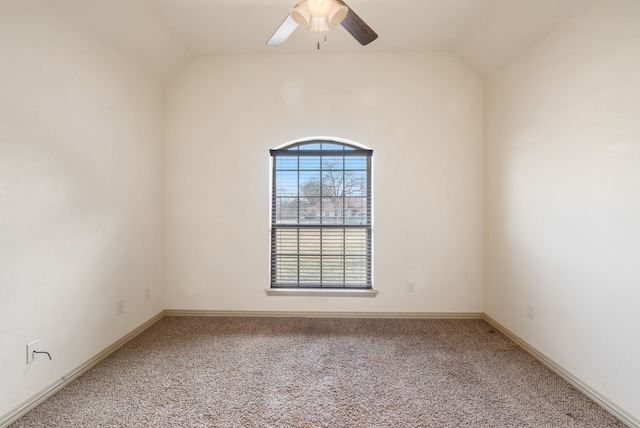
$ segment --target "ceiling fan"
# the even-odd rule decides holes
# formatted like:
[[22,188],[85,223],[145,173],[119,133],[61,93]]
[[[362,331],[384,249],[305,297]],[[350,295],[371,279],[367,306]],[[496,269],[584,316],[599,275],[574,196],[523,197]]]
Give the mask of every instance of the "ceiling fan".
[[366,45],[375,40],[378,36],[354,11],[341,0],[302,0],[291,9],[289,14],[267,42],[267,46],[281,46],[295,30],[299,26],[315,32],[325,32],[341,24],[362,46]]

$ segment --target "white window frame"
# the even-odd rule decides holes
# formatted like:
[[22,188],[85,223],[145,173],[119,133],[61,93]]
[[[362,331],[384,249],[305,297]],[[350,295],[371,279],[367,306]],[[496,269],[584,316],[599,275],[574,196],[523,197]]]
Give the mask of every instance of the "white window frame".
[[[378,293],[373,288],[373,221],[372,150],[352,142],[330,138],[312,138],[286,144],[270,151],[272,157],[271,168],[271,194],[270,215],[271,221],[270,288],[266,290],[268,295],[321,295],[374,296]],[[302,219],[300,211],[303,199],[300,182],[301,171],[305,172],[309,170],[300,166],[300,159],[320,160],[318,169],[312,169],[321,179],[320,189],[325,187],[325,174],[332,169],[323,169],[327,157],[335,159],[342,157],[342,166],[336,171],[343,175],[343,190],[347,174],[365,176],[363,196],[350,197],[346,190],[337,195],[344,202],[335,204],[341,206],[341,212],[327,218],[324,205],[316,209],[320,215]],[[321,249],[317,255],[300,251],[300,231],[309,232],[313,235],[319,233],[318,243],[312,240],[312,248],[321,248],[335,243],[321,234],[331,232],[336,236],[342,235],[340,242],[348,242],[351,248],[358,248],[356,255],[344,249],[342,254],[323,256]],[[278,187],[284,179],[278,179],[279,161],[286,158],[289,164],[298,165],[286,170],[298,178],[293,199],[295,214],[287,216],[282,214],[282,192]],[[313,274],[309,274],[309,268],[301,268],[300,259],[304,257],[318,259],[320,275],[316,275],[316,266]],[[344,261],[339,269],[344,269],[342,280],[336,279],[336,269],[325,267],[330,263],[335,263],[336,255],[346,260],[351,256],[352,263]],[[350,213],[357,211],[350,203],[356,203],[359,197],[364,201],[363,214],[357,217],[357,224],[350,224]],[[287,244],[294,242],[298,247],[289,254],[285,254],[283,241]],[[285,271],[283,259],[290,260],[285,274],[280,274]],[[291,261],[297,256],[297,267],[291,268]],[[288,241],[283,233],[298,236]],[[351,244],[350,237],[360,237],[356,244]],[[363,164],[364,168],[346,166]],[[292,278],[293,273],[297,268],[297,278]],[[319,201],[324,200],[321,189]],[[292,157],[296,159],[297,164],[291,162]],[[325,259],[335,261],[325,263]],[[325,273],[329,279],[322,278]]]

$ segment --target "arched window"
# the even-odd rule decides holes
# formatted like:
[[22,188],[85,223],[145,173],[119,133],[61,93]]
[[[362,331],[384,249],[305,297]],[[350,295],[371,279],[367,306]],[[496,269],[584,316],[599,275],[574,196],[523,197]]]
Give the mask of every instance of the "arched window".
[[310,140],[296,143],[270,151],[272,159],[271,252],[271,288],[343,288],[372,289],[372,239],[371,150],[332,140]]

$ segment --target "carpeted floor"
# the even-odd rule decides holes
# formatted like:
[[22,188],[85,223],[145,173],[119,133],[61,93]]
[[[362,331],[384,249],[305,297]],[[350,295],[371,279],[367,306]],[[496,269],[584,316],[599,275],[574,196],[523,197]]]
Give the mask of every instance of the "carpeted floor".
[[12,427],[403,427],[620,427],[624,425],[572,387],[482,320],[403,320],[357,319],[166,317],[15,423]]

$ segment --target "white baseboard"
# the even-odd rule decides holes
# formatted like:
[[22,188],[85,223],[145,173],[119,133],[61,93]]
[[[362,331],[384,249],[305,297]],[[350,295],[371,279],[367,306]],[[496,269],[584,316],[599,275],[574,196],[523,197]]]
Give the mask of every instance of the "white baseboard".
[[403,319],[484,319],[484,313],[478,312],[427,313],[411,312],[326,312],[304,311],[228,311],[206,310],[187,310],[171,309],[163,312],[168,316],[235,317],[289,317],[312,318],[348,318]]
[[566,381],[625,424],[633,428],[640,428],[640,419],[635,417],[600,393],[554,361],[543,354],[489,316],[485,314],[484,319],[527,352],[561,377]]
[[78,367],[57,380],[0,418],[0,427],[6,427],[13,423],[37,406],[46,400],[65,386],[72,382],[112,353],[157,322],[164,317],[164,311],[161,311],[155,316],[132,331]]

